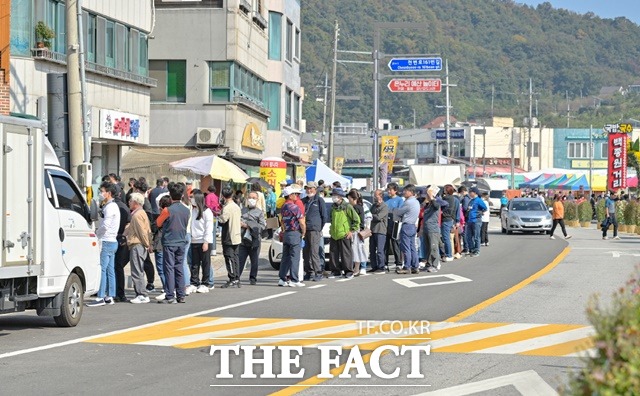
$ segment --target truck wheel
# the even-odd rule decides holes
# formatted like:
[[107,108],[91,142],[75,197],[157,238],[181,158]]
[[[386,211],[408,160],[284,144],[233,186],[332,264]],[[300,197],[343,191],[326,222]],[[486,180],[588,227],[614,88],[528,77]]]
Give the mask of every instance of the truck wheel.
[[56,324],[61,327],[75,327],[79,322],[81,318],[83,310],[83,301],[84,293],[81,281],[77,274],[72,273],[69,277],[65,285],[61,307],[60,306],[61,312],[59,316],[54,317]]

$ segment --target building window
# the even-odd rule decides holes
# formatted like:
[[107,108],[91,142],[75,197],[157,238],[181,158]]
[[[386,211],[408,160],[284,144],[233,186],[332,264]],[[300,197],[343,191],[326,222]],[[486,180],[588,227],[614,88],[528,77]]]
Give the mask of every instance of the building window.
[[116,53],[115,27],[115,23],[112,21],[106,20],[105,41],[105,58],[106,66],[110,67],[115,68],[116,58]]
[[[569,142],[568,145],[567,157],[574,159],[589,159],[589,142]],[[591,154],[593,155],[593,151]]]
[[599,156],[603,159],[607,159],[608,157],[608,142],[603,142],[605,143],[601,143],[601,156]]
[[230,102],[230,97],[231,83],[230,78],[231,62],[210,62],[209,66],[210,68],[210,102]]
[[301,48],[301,34],[300,30],[296,28],[295,31],[295,48],[294,57],[298,60],[300,60]]
[[92,62],[96,62],[96,31],[97,27],[96,22],[96,16],[88,13],[86,20],[87,21],[86,28],[86,37],[85,42],[87,57],[87,61]]
[[289,20],[287,20],[286,33],[285,41],[286,39],[285,48],[285,59],[290,62],[292,61],[293,53],[293,39],[294,41],[293,32],[293,23]]
[[158,80],[157,87],[151,89],[151,102],[161,102],[186,103],[186,61],[182,60],[172,60],[168,61],[158,60],[154,60],[149,62],[150,77],[154,78]]
[[293,108],[293,127],[296,131],[300,129],[300,122],[299,124],[300,115],[299,117],[300,111],[300,96],[296,95],[294,95]]
[[268,130],[280,130],[281,126],[281,122],[280,118],[281,114],[281,84],[272,82],[268,82],[266,85],[266,100],[267,108],[271,114],[268,121]]
[[235,63],[233,66],[234,81],[233,90],[233,96],[247,99],[264,108],[264,98],[263,89],[264,81],[245,68]]
[[433,158],[435,155],[435,144],[433,143],[417,143],[417,157],[415,158]]
[[148,46],[147,37],[144,33],[139,33],[139,45],[138,52],[139,56],[138,69],[138,74],[145,76],[149,75],[148,74]]
[[29,56],[32,45],[30,40],[35,34],[31,21],[32,9],[32,0],[12,0],[10,3],[11,7],[10,30],[10,41],[11,47],[9,52],[13,55],[20,55]]
[[286,89],[285,98],[285,125],[287,126],[291,126],[291,120],[292,98],[292,90],[288,89]]
[[49,0],[46,4],[46,10],[45,23],[55,32],[55,36],[51,44],[51,51],[64,54],[66,53],[65,39],[66,35],[66,27],[65,23],[66,19],[65,12],[65,4],[55,0]]
[[282,15],[278,13],[273,12],[269,12],[269,53],[268,55],[270,60],[282,60]]
[[[531,146],[527,146],[527,156],[532,157],[539,157],[539,143],[537,142],[533,142],[532,141]],[[531,150],[532,148],[533,150],[533,151]]]

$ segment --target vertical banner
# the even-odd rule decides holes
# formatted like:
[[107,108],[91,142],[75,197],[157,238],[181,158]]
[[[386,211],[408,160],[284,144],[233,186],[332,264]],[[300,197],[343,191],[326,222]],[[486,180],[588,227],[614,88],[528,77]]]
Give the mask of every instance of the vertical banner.
[[380,162],[383,162],[387,163],[388,173],[392,173],[398,144],[398,136],[382,136],[380,154],[381,152]]
[[334,160],[334,164],[333,166],[334,170],[336,173],[341,175],[342,170],[344,165],[344,157],[335,157]]
[[627,133],[632,131],[629,124],[613,124],[611,125],[606,125],[604,129],[608,134],[608,159],[607,188],[611,191],[615,191],[627,188],[627,141],[628,137]]
[[267,183],[274,187],[274,191],[276,196],[280,196],[281,192],[280,185],[279,183],[284,180],[286,180],[286,176],[287,164],[282,158],[274,157],[270,157],[262,160],[260,164],[260,178],[261,178],[267,181]]

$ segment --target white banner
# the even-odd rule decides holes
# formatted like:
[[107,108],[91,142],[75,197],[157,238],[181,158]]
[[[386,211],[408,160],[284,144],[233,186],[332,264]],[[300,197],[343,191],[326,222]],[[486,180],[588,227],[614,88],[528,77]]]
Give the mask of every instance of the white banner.
[[143,130],[142,117],[138,115],[110,110],[101,109],[100,114],[99,137],[105,139],[117,140],[134,143],[143,143],[141,136]]

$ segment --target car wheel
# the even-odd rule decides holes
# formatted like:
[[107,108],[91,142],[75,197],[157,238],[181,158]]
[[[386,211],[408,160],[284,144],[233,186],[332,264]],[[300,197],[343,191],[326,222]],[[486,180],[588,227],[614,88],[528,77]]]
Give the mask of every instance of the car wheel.
[[507,234],[510,235],[514,234],[513,233],[513,231],[509,230],[507,230]]
[[278,262],[274,261],[273,252],[273,251],[271,248],[269,251],[269,262],[273,269],[278,270],[279,270],[280,266],[280,262]]
[[501,229],[502,234],[506,234],[507,230],[503,227]]
[[73,273],[69,276],[63,291],[63,300],[60,309],[60,315],[54,317],[55,323],[60,327],[75,327],[79,322],[81,318],[83,310],[83,299],[84,293],[81,281],[77,274]]

